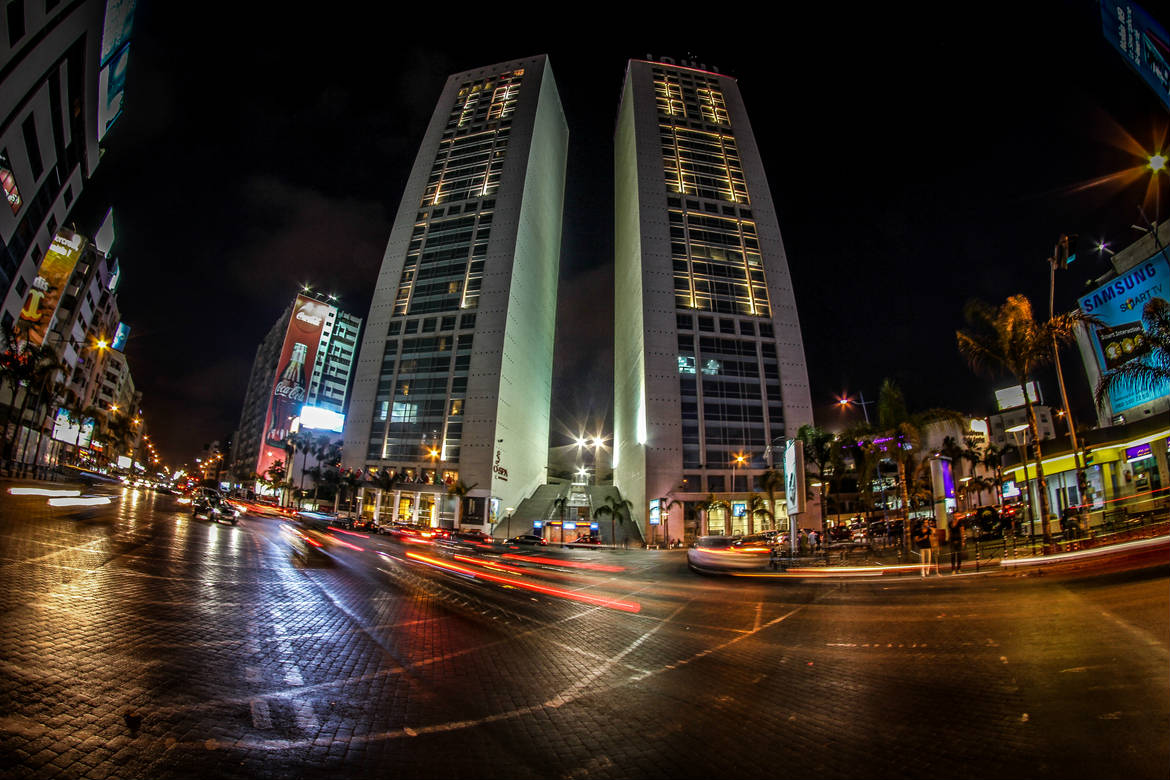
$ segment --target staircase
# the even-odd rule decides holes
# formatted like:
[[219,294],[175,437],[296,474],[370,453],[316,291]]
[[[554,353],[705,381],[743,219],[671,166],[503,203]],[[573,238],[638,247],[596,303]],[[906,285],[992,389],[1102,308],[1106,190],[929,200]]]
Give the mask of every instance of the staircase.
[[514,511],[510,519],[505,518],[493,527],[492,535],[496,537],[514,536],[533,533],[533,521],[547,522],[554,513],[552,502],[565,491],[565,485],[551,484],[538,487],[531,496],[523,500]]

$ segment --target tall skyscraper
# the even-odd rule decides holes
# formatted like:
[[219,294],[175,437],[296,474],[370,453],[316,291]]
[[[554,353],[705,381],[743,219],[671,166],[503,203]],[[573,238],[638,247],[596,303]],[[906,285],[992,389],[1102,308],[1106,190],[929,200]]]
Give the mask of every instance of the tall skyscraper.
[[[783,442],[812,419],[806,363],[787,259],[760,154],[736,81],[702,66],[634,60],[628,66],[616,132],[615,295],[615,485],[634,506],[634,519],[650,534],[663,535],[650,525],[667,509],[657,499],[698,502],[711,493],[730,502],[731,511],[709,512],[710,533],[731,532],[762,524],[748,514],[748,501],[764,470],[783,468]],[[673,510],[669,535],[682,537],[681,511]]]
[[[284,443],[296,420],[306,428],[313,428],[321,418],[340,438],[349,384],[361,319],[306,293],[297,296],[276,322],[257,349],[249,379],[239,425],[232,442],[231,469],[242,482],[243,475],[264,474],[276,460],[288,461],[289,455]],[[330,426],[327,420],[337,420]]]
[[457,510],[445,490],[458,482],[473,488],[461,519],[463,525],[497,522],[546,479],[555,320],[568,131],[549,61],[544,55],[458,73],[447,80],[412,168],[388,242],[362,342],[345,437],[344,466],[395,475],[400,483],[393,491],[378,489],[373,500],[381,520],[389,517],[427,523],[450,522]]

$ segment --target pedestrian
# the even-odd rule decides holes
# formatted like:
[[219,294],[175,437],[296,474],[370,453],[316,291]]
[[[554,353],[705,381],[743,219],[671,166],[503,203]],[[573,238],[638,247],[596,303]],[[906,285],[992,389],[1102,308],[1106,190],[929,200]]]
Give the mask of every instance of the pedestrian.
[[807,529],[801,529],[798,542],[799,546],[799,552],[801,556],[807,556],[809,549],[809,538]]
[[952,517],[947,530],[948,542],[950,547],[951,561],[951,573],[956,574],[961,572],[961,566],[963,555],[965,528],[966,524],[963,518]]
[[913,541],[920,554],[921,561],[921,565],[920,569],[922,578],[926,576],[931,563],[931,554],[932,550],[931,543],[932,535],[929,522],[924,520],[920,524],[917,528],[913,537]]
[[940,575],[939,566],[941,554],[941,546],[945,539],[946,535],[946,529],[935,529],[932,522],[931,524],[930,542],[931,548],[931,553],[934,575]]

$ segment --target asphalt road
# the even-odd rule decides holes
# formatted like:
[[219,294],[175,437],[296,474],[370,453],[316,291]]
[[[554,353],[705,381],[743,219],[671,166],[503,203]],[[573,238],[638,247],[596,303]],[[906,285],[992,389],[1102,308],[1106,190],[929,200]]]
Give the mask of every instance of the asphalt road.
[[1166,778],[1170,773],[1170,564],[1138,571],[1071,577],[988,575],[848,581],[769,581],[698,576],[686,569],[684,551],[453,549],[338,533],[321,562],[294,557],[282,521],[248,517],[235,527],[195,520],[169,496],[126,490],[109,507],[50,508],[43,497],[0,496],[0,763],[5,777],[550,777],[907,777]]

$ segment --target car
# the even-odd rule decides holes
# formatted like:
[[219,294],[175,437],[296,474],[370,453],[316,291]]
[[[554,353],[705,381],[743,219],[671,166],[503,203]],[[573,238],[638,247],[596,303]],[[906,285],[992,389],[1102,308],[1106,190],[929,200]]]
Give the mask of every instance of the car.
[[329,551],[334,542],[324,530],[321,523],[312,518],[297,517],[281,524],[281,530],[290,546],[292,553],[303,562],[307,564],[317,564],[331,562]]
[[217,494],[205,494],[195,495],[192,501],[192,517],[208,519],[213,522],[227,522],[235,526],[239,519],[239,511],[227,501]]
[[601,545],[601,537],[589,535],[581,535],[569,544],[580,545]]
[[505,544],[518,545],[546,545],[547,543],[543,537],[532,534],[523,534],[505,539]]
[[481,531],[470,530],[454,531],[450,536],[451,540],[456,541],[485,544],[492,544],[495,540],[491,536]]
[[696,540],[694,547],[687,551],[688,565],[692,570],[704,572],[733,571],[763,569],[769,565],[772,557],[772,549],[769,545],[746,541],[740,538],[725,536],[703,536]]

